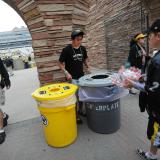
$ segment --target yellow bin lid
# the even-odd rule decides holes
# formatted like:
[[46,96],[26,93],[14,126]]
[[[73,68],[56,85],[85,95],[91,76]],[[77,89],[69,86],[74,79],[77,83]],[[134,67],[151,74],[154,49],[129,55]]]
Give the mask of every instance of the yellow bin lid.
[[53,84],[45,86],[42,87],[38,89],[33,93],[32,92],[32,97],[39,101],[57,100],[63,99],[71,95],[75,94],[76,90],[77,92],[78,86],[68,83],[56,83],[58,84]]

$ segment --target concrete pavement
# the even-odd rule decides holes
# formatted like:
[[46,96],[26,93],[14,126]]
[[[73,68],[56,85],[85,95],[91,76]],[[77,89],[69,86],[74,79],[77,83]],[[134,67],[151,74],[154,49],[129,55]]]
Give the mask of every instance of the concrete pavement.
[[[36,77],[37,74],[35,69],[20,71],[12,78],[13,84],[11,90],[7,92],[7,104],[6,109],[10,116],[10,125],[6,129],[7,135],[6,142],[0,146],[0,160],[125,160],[129,159],[132,160],[136,160],[140,158],[135,154],[135,149],[138,147],[143,147],[144,149],[148,149],[148,145],[149,143],[146,138],[147,117],[146,113],[140,113],[138,106],[138,96],[130,95],[121,100],[121,108],[122,118],[121,127],[119,131],[113,134],[99,134],[92,132],[87,126],[85,118],[84,120],[84,124],[78,127],[78,137],[75,143],[65,148],[59,149],[54,148],[50,147],[46,144],[44,139],[42,125],[39,117],[38,119],[39,114],[36,108],[36,104],[30,96],[30,93],[35,90],[38,86],[38,81]],[[14,84],[18,84],[15,87]],[[17,100],[17,95],[19,96]]]
[[10,124],[26,120],[34,118],[39,116],[39,113],[36,107],[36,102],[32,99],[31,94],[33,91],[39,87],[39,84],[36,67],[31,69],[15,71],[13,76],[10,78],[11,82],[11,87],[10,89],[6,91],[6,102],[5,106],[2,107],[4,111],[8,113],[10,116],[9,122]]

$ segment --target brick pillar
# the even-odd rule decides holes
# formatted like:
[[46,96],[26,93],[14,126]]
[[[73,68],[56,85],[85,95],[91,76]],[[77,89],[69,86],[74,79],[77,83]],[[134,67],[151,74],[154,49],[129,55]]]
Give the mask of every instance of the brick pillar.
[[62,48],[66,46],[70,41],[70,36],[72,29],[76,27],[80,27],[85,28],[87,11],[88,6],[88,0],[63,0],[59,1],[47,0],[35,0],[37,1],[29,0],[3,0],[14,8],[21,16],[27,25],[31,34],[32,38],[32,43],[34,51],[35,59],[37,66],[40,83],[43,84],[51,83],[64,80],[64,75],[60,70],[57,64],[58,58]]

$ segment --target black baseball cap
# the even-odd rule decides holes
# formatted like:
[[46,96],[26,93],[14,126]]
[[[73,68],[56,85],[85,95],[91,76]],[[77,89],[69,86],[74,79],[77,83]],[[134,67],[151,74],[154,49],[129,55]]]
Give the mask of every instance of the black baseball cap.
[[151,26],[148,30],[148,34],[151,33],[156,33],[160,32],[160,19],[157,19]]
[[82,30],[78,29],[74,30],[73,30],[71,34],[71,39],[75,39],[77,36],[84,36],[84,32]]

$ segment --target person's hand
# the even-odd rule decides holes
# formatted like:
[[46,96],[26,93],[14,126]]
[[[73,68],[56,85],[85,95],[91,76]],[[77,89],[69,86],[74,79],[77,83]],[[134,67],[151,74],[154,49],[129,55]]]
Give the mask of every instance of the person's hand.
[[139,82],[142,83],[146,80],[145,79],[146,75],[143,74],[139,79]]
[[131,89],[133,86],[132,81],[128,79],[125,79],[124,81],[124,85],[122,85],[126,88]]
[[140,77],[138,81],[141,83],[145,82],[144,81],[144,77]]
[[72,80],[72,76],[68,73],[66,75],[67,80]]

